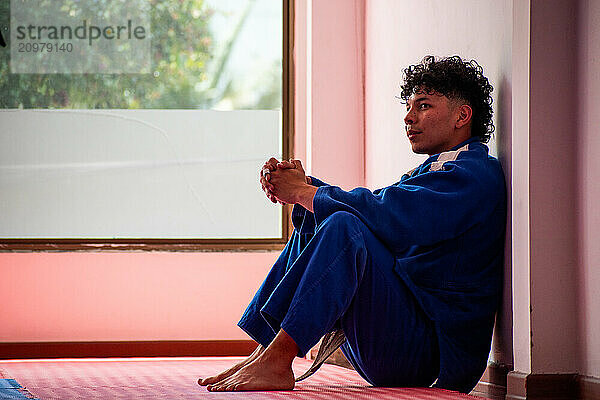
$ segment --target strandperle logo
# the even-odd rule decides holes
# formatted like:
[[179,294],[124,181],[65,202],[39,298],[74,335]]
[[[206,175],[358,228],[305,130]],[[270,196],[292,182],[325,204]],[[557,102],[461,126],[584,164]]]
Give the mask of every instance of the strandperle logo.
[[86,40],[89,46],[92,46],[93,42],[101,39],[110,40],[142,40],[146,39],[146,29],[141,25],[134,26],[130,18],[125,25],[110,25],[102,27],[94,25],[85,20],[79,25],[75,27],[66,25],[60,26],[45,25],[41,26],[30,25],[26,26],[22,25],[16,27],[16,39],[20,41],[25,40],[71,40],[75,39],[80,40]]
[[150,0],[145,0],[11,0],[10,41],[11,73],[151,73],[151,57]]

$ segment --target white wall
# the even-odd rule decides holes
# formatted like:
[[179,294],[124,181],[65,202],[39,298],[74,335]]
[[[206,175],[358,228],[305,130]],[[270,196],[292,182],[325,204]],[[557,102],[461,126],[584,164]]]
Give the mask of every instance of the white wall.
[[[403,174],[423,161],[423,156],[416,156],[411,151],[405,134],[403,120],[405,108],[394,96],[399,94],[403,68],[420,61],[425,55],[447,56],[457,55],[478,61],[494,87],[494,101],[496,132],[495,143],[491,143],[492,153],[498,154],[505,168],[508,184],[510,175],[511,102],[511,69],[512,1],[478,0],[447,1],[441,0],[411,1],[377,0],[367,0],[366,17],[366,91],[365,117],[366,121],[366,185],[371,188],[382,187],[398,180]],[[507,263],[505,303],[503,307],[495,341],[494,360],[512,365],[510,283],[510,263]]]
[[581,361],[580,373],[589,376],[600,377],[600,209],[599,205],[600,195],[600,126],[597,114],[600,109],[600,47],[597,42],[600,37],[600,2],[596,0],[580,0],[578,15],[578,41],[579,81],[577,94],[573,101],[578,105],[579,157],[579,243],[580,264],[579,285],[580,294],[579,301]]
[[495,89],[493,96],[496,106],[496,122],[500,122],[497,137],[503,137],[510,120],[505,119],[509,110],[498,109],[498,102],[510,81],[511,65],[511,26],[512,18],[510,1],[474,0],[449,2],[440,0],[412,1],[367,0],[366,21],[366,120],[368,134],[366,143],[367,184],[377,186],[385,185],[422,161],[422,157],[412,154],[403,128],[404,106],[394,96],[399,94],[403,68],[420,61],[427,54],[442,56],[457,55],[478,60]]
[[511,175],[511,211],[512,221],[510,247],[512,255],[512,294],[511,299],[513,306],[513,366],[515,370],[527,373],[531,372],[531,335],[530,312],[530,274],[529,261],[530,257],[529,174],[521,171],[529,171],[529,85],[530,19],[530,7],[528,1],[515,1],[513,5],[513,16],[512,55],[513,63],[511,93],[513,99],[512,104],[512,130]]

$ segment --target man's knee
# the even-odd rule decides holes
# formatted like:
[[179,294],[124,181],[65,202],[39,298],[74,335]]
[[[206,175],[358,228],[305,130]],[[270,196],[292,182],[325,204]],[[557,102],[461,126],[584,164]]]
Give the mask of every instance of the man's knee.
[[354,232],[359,232],[367,227],[363,223],[356,215],[349,212],[343,211],[337,211],[332,214],[324,220],[318,225],[318,230],[329,230],[340,233],[349,231]]

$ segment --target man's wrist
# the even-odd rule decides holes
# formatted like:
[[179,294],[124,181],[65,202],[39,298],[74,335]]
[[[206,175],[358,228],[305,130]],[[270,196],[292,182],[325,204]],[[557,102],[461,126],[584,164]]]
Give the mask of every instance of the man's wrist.
[[313,212],[313,201],[318,188],[308,184],[302,188],[299,192],[298,200],[294,203],[301,205],[306,209],[311,212]]

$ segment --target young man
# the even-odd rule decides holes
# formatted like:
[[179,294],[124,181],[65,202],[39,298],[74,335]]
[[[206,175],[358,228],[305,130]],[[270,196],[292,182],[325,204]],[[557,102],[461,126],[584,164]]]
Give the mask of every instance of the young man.
[[406,132],[413,151],[430,156],[423,164],[403,176],[399,182],[373,192],[362,187],[347,192],[305,174],[300,161],[280,162],[272,158],[262,167],[260,183],[271,201],[294,204],[292,218],[295,230],[285,248],[243,315],[238,325],[260,344],[253,354],[241,363],[218,375],[198,380],[211,391],[293,389],[295,380],[291,367],[294,357],[304,355],[323,335],[335,331],[342,331],[346,339],[341,349],[357,371],[371,384],[380,386],[434,386],[467,392],[473,388],[486,367],[495,315],[500,296],[505,227],[506,197],[503,173],[499,162],[488,154],[486,143],[493,132],[491,86],[477,63],[456,57],[439,59],[429,56],[405,70],[401,97],[406,103]]

